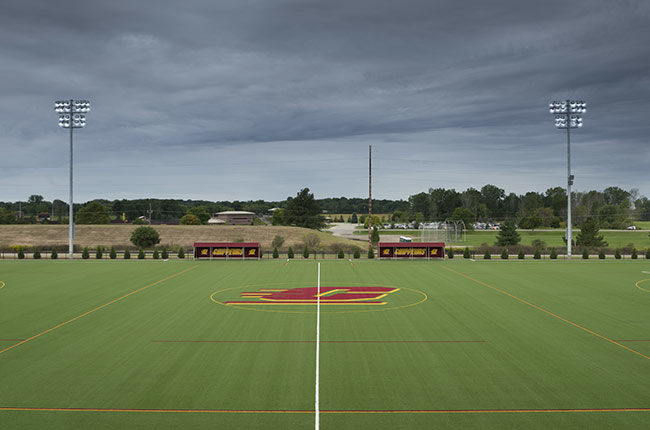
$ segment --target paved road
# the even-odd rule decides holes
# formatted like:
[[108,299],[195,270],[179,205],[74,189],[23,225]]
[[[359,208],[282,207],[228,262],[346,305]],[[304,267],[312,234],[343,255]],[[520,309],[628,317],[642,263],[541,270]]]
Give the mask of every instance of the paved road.
[[359,240],[364,236],[355,235],[353,234],[356,226],[356,224],[348,223],[332,223],[329,228],[324,231],[331,231],[334,236],[341,237],[348,239]]
[[[349,223],[332,223],[326,231],[331,231],[334,236],[341,237],[348,239],[360,241],[367,243],[367,235],[355,235],[354,232],[357,225]],[[380,242],[399,242],[399,235],[380,235]]]

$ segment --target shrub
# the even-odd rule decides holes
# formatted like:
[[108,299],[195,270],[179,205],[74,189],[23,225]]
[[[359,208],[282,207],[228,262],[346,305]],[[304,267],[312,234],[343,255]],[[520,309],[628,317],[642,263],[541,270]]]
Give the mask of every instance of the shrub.
[[525,254],[523,249],[521,247],[518,252],[518,259],[523,259],[525,258]]
[[271,243],[271,245],[275,248],[279,248],[283,245],[285,240],[282,236],[278,235],[276,235],[273,239]]
[[186,258],[185,257],[185,255],[183,247],[180,247],[177,254],[177,258],[182,259]]
[[162,259],[166,259],[165,260],[169,258],[168,250],[167,250],[166,246],[163,246],[161,254]]
[[538,239],[536,239],[532,241],[531,245],[534,247],[539,249],[543,249],[547,247],[547,245],[545,241]]
[[489,249],[486,249],[483,257],[485,259],[491,259],[491,255]]
[[155,248],[153,252],[152,258],[155,259],[159,259],[159,253],[157,248]]
[[550,252],[550,259],[556,259],[558,258],[558,254],[557,250],[553,247]]
[[101,246],[97,246],[96,251],[96,259],[101,259],[103,255],[103,248]]
[[143,226],[135,229],[132,234],[130,239],[133,244],[138,247],[147,248],[157,244],[160,242],[160,238],[158,232],[153,228],[149,226]]
[[598,255],[599,259],[605,259],[606,257],[604,250],[601,248]]
[[646,251],[645,257],[646,259],[650,259],[650,248],[647,248]]
[[453,248],[450,247],[447,254],[449,259],[453,259],[454,257],[454,252]]
[[501,254],[501,259],[503,259],[505,260],[509,258],[509,254],[508,249],[504,247]]
[[294,252],[292,248],[293,247],[289,247],[288,252],[288,258],[290,259],[294,258]]
[[537,248],[534,253],[533,258],[537,260],[540,259],[541,259],[541,252],[539,248]]
[[200,219],[196,215],[192,214],[187,214],[182,217],[181,218],[179,222],[180,225],[201,225],[202,223]]
[[309,233],[303,236],[303,241],[306,247],[313,249],[317,248],[320,244],[321,240],[317,233]]
[[127,249],[129,248],[125,249],[123,256],[124,259],[130,259],[131,257],[129,249]]
[[144,248],[139,248],[138,255],[138,259],[145,259],[145,253],[143,249]]
[[465,247],[464,251],[463,252],[463,257],[466,259],[470,259],[471,257],[470,251],[468,247]]
[[380,241],[380,237],[378,228],[379,227],[375,226],[372,228],[371,237],[371,242],[374,246],[375,245]]
[[307,246],[305,246],[303,253],[303,258],[305,258],[305,259],[309,258],[309,250]]
[[607,246],[608,244],[603,239],[603,235],[598,235],[599,229],[598,222],[592,217],[588,217],[583,223],[576,237],[576,244],[584,246],[598,247]]
[[633,248],[631,255],[631,259],[637,259],[638,257],[638,252],[636,248]]
[[374,256],[374,252],[372,248],[369,248],[367,257],[369,258],[367,259],[374,259],[375,255]]
[[33,252],[33,259],[39,259],[41,258],[41,254],[39,249],[40,248],[36,247]]
[[615,251],[615,258],[617,259],[621,259],[621,253],[619,248],[618,247]]
[[357,247],[355,247],[353,255],[354,260],[355,259],[359,259],[360,257],[360,249]]
[[341,259],[345,258],[345,256],[344,252],[342,248],[339,248],[337,256],[340,260]]
[[18,249],[17,255],[18,259],[24,259],[25,257],[24,251],[22,247]]
[[501,246],[516,245],[520,242],[521,238],[519,234],[516,230],[516,225],[514,219],[507,219],[501,226],[499,231],[497,235],[497,241],[496,245]]
[[88,247],[84,247],[82,251],[82,259],[89,259],[89,251]]
[[276,259],[279,257],[279,253],[277,247],[274,247],[272,255],[273,258]]
[[589,259],[589,252],[587,248],[585,248],[583,249],[582,258],[585,259]]
[[109,252],[109,255],[110,259],[115,259],[117,258],[117,254],[115,249],[112,245]]
[[51,253],[51,259],[56,259],[58,258],[58,254],[56,249],[54,248],[52,248]]

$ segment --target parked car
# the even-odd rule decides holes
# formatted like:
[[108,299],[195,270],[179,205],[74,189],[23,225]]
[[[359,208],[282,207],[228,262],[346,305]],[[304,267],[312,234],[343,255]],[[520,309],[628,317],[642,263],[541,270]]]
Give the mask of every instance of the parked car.
[[633,225],[631,226],[629,226],[625,229],[628,230],[637,230],[637,227]]

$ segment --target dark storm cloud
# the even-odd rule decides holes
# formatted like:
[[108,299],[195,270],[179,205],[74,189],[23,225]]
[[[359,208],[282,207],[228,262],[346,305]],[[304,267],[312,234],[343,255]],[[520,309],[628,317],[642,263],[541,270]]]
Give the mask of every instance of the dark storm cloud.
[[[0,200],[19,199],[32,192],[65,197],[65,133],[57,129],[51,101],[64,97],[89,98],[93,104],[86,129],[79,132],[79,187],[81,199],[149,195],[185,197],[191,189],[195,197],[279,199],[294,193],[302,185],[310,186],[321,195],[363,195],[366,144],[376,145],[379,196],[397,198],[435,186],[462,188],[492,182],[512,191],[541,190],[563,183],[565,140],[553,127],[545,105],[552,99],[574,97],[589,101],[584,128],[575,135],[577,185],[580,190],[615,185],[650,195],[648,131],[650,64],[647,43],[650,38],[650,7],[646,1],[318,1],[299,0],[50,2],[52,1],[4,1],[0,16],[1,168],[13,179],[4,183]],[[217,169],[220,174],[236,167],[254,172],[253,176],[234,172],[219,179],[228,191],[207,185]],[[410,173],[406,179],[392,173],[401,169]]]

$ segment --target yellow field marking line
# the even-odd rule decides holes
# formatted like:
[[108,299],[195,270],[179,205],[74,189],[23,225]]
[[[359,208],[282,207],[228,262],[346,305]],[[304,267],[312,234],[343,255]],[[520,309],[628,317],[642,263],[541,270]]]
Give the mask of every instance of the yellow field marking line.
[[[356,410],[320,410],[320,414],[496,414],[529,413],[586,413],[619,412],[650,412],[650,408],[586,408],[582,409],[482,409],[450,410]],[[177,413],[222,414],[314,414],[315,410],[242,410],[220,409],[142,409],[98,408],[54,408],[22,407],[0,407],[0,411],[65,412],[111,412],[134,413]]]
[[646,292],[650,292],[650,290],[644,288],[639,285],[640,284],[647,281],[650,281],[650,278],[646,279],[644,279],[639,281],[634,284],[636,288],[637,288],[641,290]]
[[650,360],[650,357],[609,338],[584,327],[567,319],[553,313],[532,303],[518,297],[505,291],[485,283],[479,280],[469,276],[445,266],[440,266],[447,270],[455,273],[479,284],[506,295],[545,313],[559,319],[584,331],[594,335],[600,338],[638,355],[646,359]]
[[195,269],[199,265],[196,265],[182,271],[152,283],[119,297],[93,309],[75,317],[28,338],[20,342],[1,350],[0,349],[0,354],[6,352],[23,344],[39,337],[76,320],[112,304],[134,294],[156,285],[173,278],[181,275],[191,270]]
[[2,281],[0,281],[0,289],[4,288],[6,284]]

